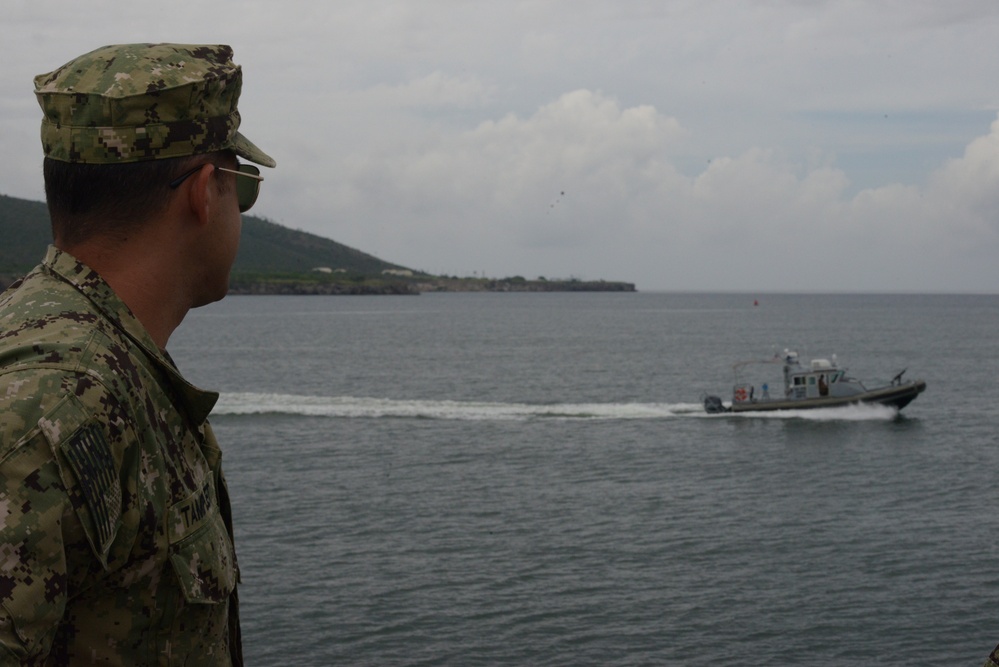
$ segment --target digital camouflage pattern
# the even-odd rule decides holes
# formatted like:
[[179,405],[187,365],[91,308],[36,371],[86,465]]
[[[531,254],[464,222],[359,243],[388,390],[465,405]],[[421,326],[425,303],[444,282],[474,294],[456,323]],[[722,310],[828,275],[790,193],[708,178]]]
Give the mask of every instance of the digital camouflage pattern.
[[51,247],[42,264],[0,296],[0,664],[217,665],[241,664],[235,589],[239,576],[232,540],[230,509],[218,445],[206,420],[219,395],[192,387],[101,277],[69,255]]
[[250,161],[273,168],[275,161],[238,132],[240,117],[237,106],[242,80],[241,68],[232,62],[232,49],[225,45],[131,44],[103,47],[86,54],[52,72],[35,77],[35,93],[44,115],[40,132],[45,156],[65,162],[99,164],[124,163],[201,154],[229,149]]

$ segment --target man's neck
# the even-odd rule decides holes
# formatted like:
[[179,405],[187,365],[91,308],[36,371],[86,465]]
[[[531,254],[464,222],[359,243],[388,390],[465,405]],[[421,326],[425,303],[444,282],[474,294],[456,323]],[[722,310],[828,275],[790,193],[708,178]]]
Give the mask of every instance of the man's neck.
[[107,244],[87,243],[64,249],[99,274],[105,280],[120,299],[125,303],[161,349],[165,349],[169,338],[182,321],[191,307],[190,298],[177,264],[161,253],[144,249],[156,247],[155,241],[138,243],[122,243],[112,246]]

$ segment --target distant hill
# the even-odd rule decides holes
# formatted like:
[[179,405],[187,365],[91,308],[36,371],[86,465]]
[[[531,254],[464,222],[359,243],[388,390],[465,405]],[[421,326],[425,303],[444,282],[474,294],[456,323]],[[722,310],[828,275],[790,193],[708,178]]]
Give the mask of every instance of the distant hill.
[[387,269],[406,270],[403,266],[392,264],[355,249],[311,233],[291,229],[261,218],[244,215],[239,251],[233,269],[234,273],[247,272],[306,272],[318,268],[340,269],[347,273],[368,276],[378,275]]
[[0,275],[6,276],[20,274],[32,268],[40,261],[51,238],[50,224],[46,205],[42,203],[0,195],[0,263]]
[[[232,270],[230,293],[253,294],[415,294],[432,291],[549,292],[560,291],[599,291],[634,292],[634,284],[621,282],[566,280],[526,280],[520,276],[498,279],[434,276],[386,262],[373,256],[317,235],[288,228],[258,217],[244,215],[239,251]],[[42,259],[51,236],[47,207],[44,203],[0,195],[0,289],[36,265]]]
[[[244,215],[239,253],[233,268],[234,275],[243,274],[306,273],[321,267],[357,276],[377,276],[387,269],[405,270],[405,267],[389,263],[355,249],[317,235],[291,229],[254,216]],[[37,264],[51,240],[51,235],[47,208],[44,203],[0,195],[0,274],[5,276],[21,274]]]

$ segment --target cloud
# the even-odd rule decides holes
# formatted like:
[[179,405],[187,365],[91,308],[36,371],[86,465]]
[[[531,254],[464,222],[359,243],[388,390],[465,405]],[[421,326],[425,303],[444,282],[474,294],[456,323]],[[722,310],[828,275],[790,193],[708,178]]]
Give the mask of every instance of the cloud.
[[995,243],[995,237],[999,229],[999,157],[999,118],[991,124],[991,133],[976,139],[969,144],[962,158],[950,160],[940,169],[933,174],[927,188],[928,198],[935,203],[946,205],[946,209],[937,211],[938,215],[950,214],[952,232],[966,239],[974,247],[984,242]]
[[401,85],[392,86],[385,84],[380,84],[358,94],[363,104],[377,107],[382,105],[423,109],[455,107],[462,108],[479,108],[488,105],[496,95],[496,86],[486,84],[473,77],[468,76],[460,77],[450,76],[440,71],[436,71],[428,75]]
[[549,247],[560,244],[578,245],[590,238],[610,233],[603,226],[581,225],[578,210],[598,210],[629,197],[637,187],[631,180],[637,173],[645,181],[669,167],[661,157],[683,132],[676,120],[661,115],[648,105],[624,109],[615,100],[591,91],[581,90],[565,94],[526,119],[510,114],[458,134],[432,137],[390,153],[359,157],[344,178],[351,192],[345,199],[360,204],[384,235],[397,239],[401,248],[419,246],[433,232],[453,243],[456,238],[475,236],[490,244],[489,238],[516,248]]
[[[753,148],[735,156],[714,158],[700,173],[687,177],[675,166],[670,154],[690,137],[678,120],[647,105],[625,107],[612,97],[588,89],[564,94],[526,118],[510,114],[460,133],[420,138],[391,151],[353,156],[341,177],[338,197],[329,201],[336,217],[375,241],[392,260],[437,272],[482,271],[490,275],[553,275],[632,280],[657,289],[876,289],[883,284],[895,289],[930,290],[949,281],[948,273],[969,270],[956,259],[972,251],[980,258],[996,246],[997,179],[999,167],[999,120],[988,135],[972,141],[964,155],[941,166],[923,187],[895,184],[852,192],[848,174],[828,164],[797,164],[775,149]],[[997,272],[983,265],[974,269],[996,284]],[[886,278],[885,265],[899,264]]]
[[245,134],[277,158],[254,212],[334,239],[398,263],[438,272],[565,276],[633,280],[643,289],[999,290],[997,171],[996,95],[992,83],[999,55],[983,48],[999,25],[999,5],[992,0],[858,2],[757,0],[740,3],[573,0],[501,3],[336,2],[221,0],[207,6],[183,0],[167,15],[153,2],[72,4],[57,0],[14,1],[0,30],[0,47],[9,66],[0,71],[0,126],[8,155],[0,169],[5,194],[41,198],[38,110],[30,93],[30,78],[100,44],[138,39],[231,43],[246,79],[240,104]]

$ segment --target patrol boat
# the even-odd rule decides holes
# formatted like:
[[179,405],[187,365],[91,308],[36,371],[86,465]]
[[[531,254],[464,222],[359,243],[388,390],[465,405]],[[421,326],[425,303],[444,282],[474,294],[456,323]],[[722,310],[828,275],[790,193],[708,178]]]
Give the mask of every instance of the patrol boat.
[[[905,369],[894,376],[888,385],[869,389],[859,381],[847,375],[845,368],[838,367],[835,355],[831,359],[813,359],[808,367],[801,364],[797,352],[785,350],[783,354],[768,360],[741,362],[734,365],[735,380],[731,404],[725,405],[719,396],[705,396],[703,400],[705,411],[711,414],[732,412],[736,413],[756,411],[795,410],[834,407],[860,403],[887,405],[901,410],[926,389],[924,380],[902,380]],[[777,392],[766,383],[759,386],[741,381],[741,377],[746,367],[757,364],[783,364],[783,391],[774,396]]]

